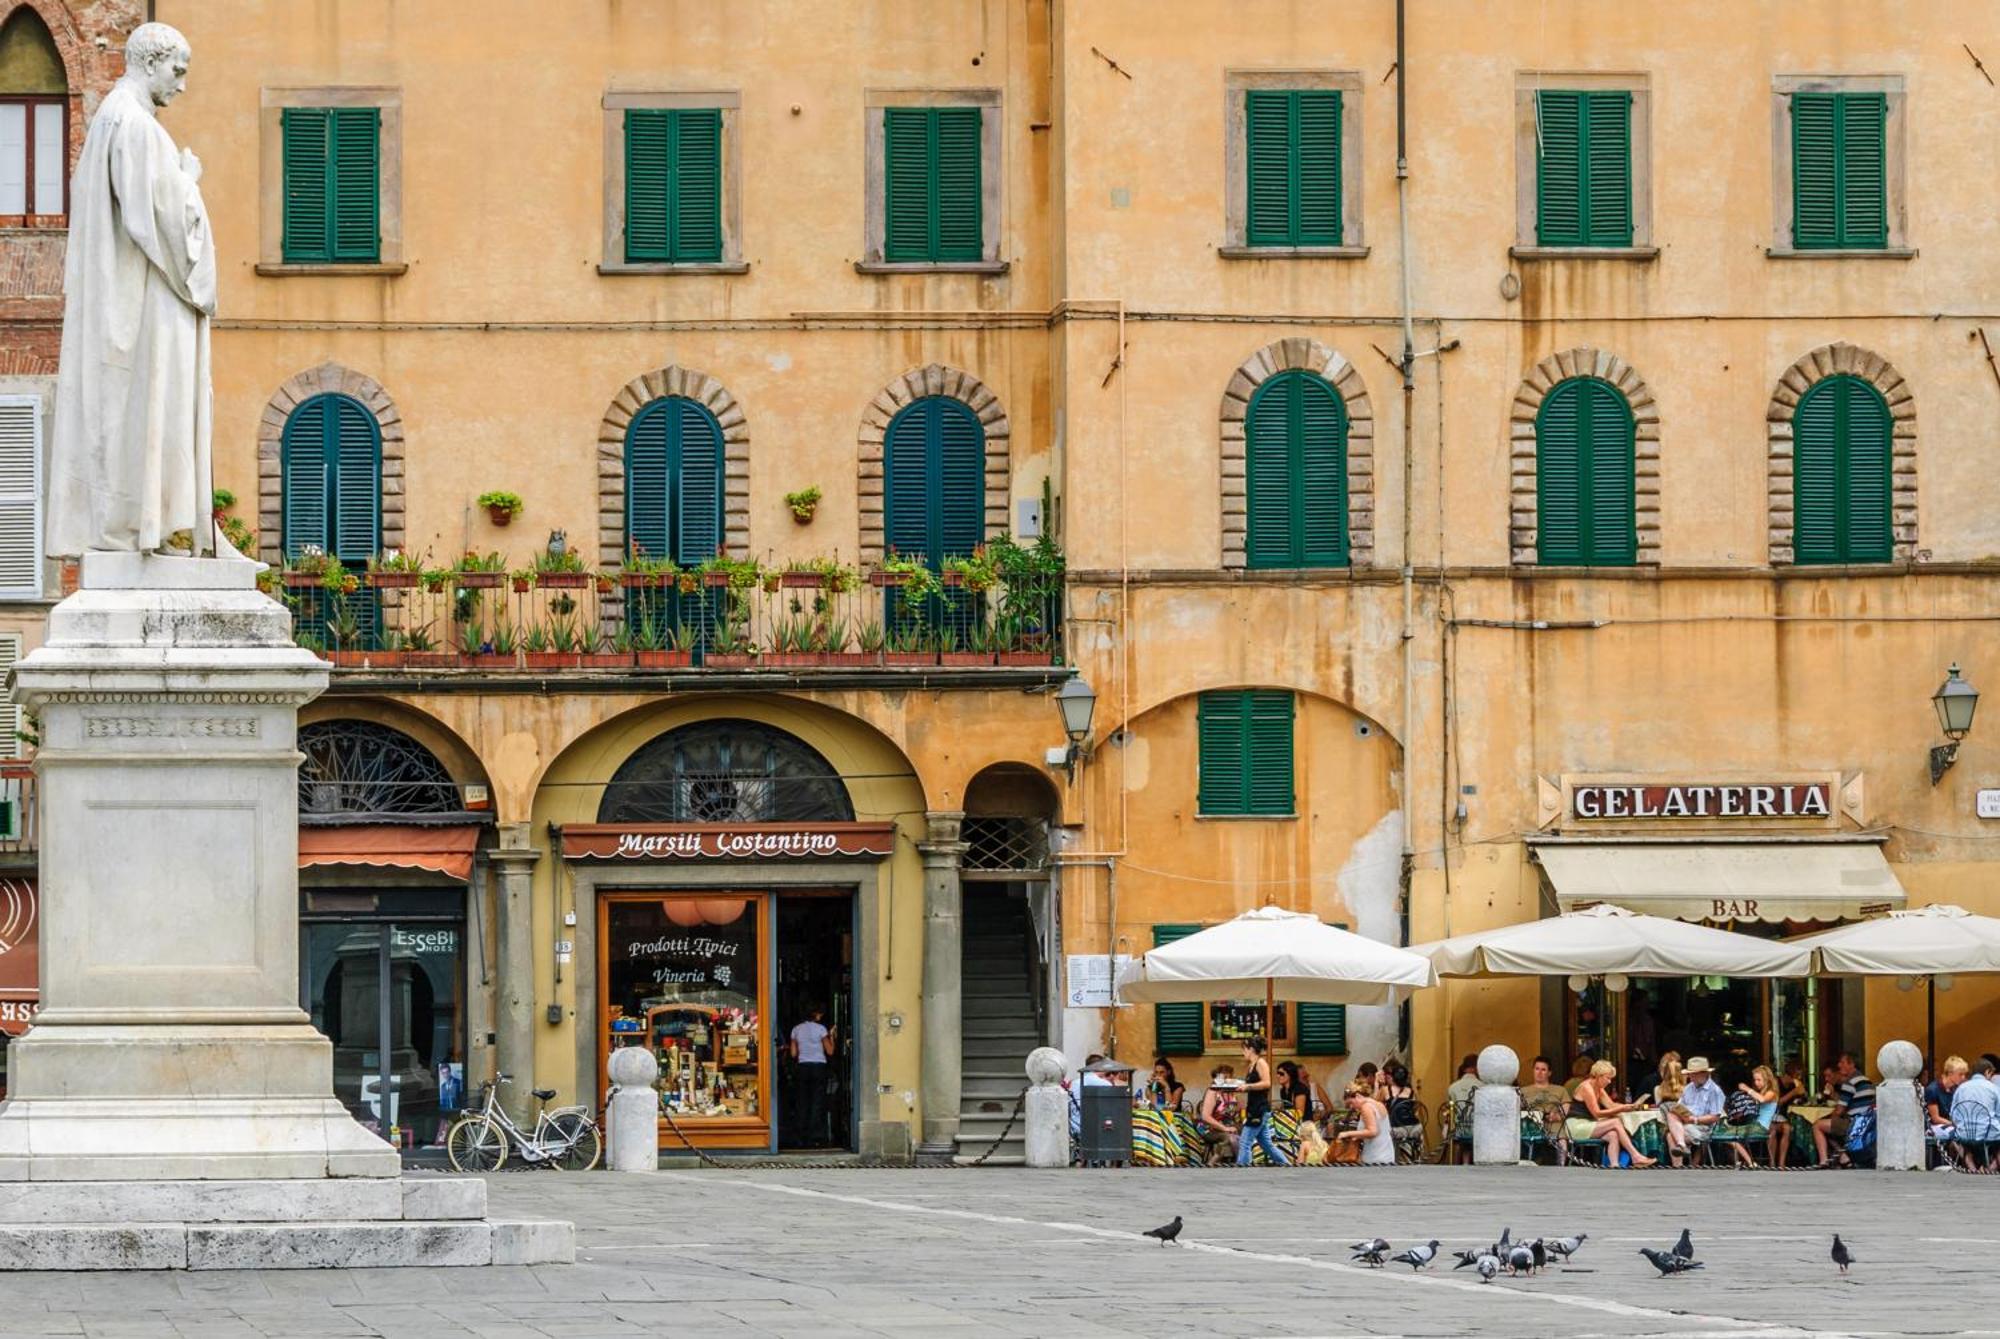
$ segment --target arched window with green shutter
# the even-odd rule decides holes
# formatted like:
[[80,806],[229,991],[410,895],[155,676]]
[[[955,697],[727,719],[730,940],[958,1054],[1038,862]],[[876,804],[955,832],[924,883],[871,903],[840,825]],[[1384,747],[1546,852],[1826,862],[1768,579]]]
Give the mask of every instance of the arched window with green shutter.
[[1887,563],[1893,557],[1892,490],[1892,421],[1887,402],[1876,388],[1855,375],[1834,375],[1818,381],[1802,396],[1793,419],[1794,561],[1801,564]]
[[1347,454],[1348,418],[1340,393],[1322,377],[1308,371],[1290,370],[1268,379],[1253,396],[1245,418],[1246,490],[1246,562],[1253,568],[1343,566],[1349,563]]
[[333,393],[313,397],[296,407],[287,419],[281,439],[282,527],[284,556],[298,558],[309,546],[339,558],[345,566],[356,567],[377,555],[380,546],[381,478],[381,435],[376,419],[358,400]]
[[[690,568],[716,555],[723,543],[723,439],[718,421],[705,406],[684,396],[669,396],[645,404],[628,425],[625,446],[626,552]],[[628,625],[652,646],[662,646],[683,627],[697,633],[702,651],[713,637],[722,597],[703,589],[685,594],[670,586],[663,588],[634,588],[628,592]]]
[[1546,396],[1536,420],[1537,514],[1538,562],[1554,565],[1632,565],[1637,559],[1635,472],[1636,427],[1631,407],[1618,388],[1596,377],[1577,377],[1561,382]]
[[[947,557],[968,555],[985,540],[985,434],[976,415],[964,402],[941,395],[918,399],[899,412],[887,429],[884,445],[884,544],[902,558],[921,558],[932,570],[939,570]],[[976,613],[978,600],[958,591],[948,591],[921,615],[935,627],[954,627],[962,633]],[[898,623],[903,610],[892,587],[887,618]]]

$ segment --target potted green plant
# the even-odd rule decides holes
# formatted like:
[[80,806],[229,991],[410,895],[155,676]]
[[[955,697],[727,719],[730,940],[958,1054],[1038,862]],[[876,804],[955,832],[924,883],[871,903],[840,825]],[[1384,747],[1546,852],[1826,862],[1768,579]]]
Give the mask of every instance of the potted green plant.
[[454,569],[454,584],[461,589],[496,589],[506,583],[508,572],[505,556],[497,552],[480,553],[468,550],[459,558]]
[[1016,616],[1003,612],[994,620],[993,637],[996,664],[1006,666],[1045,666],[1052,662],[1047,645],[1033,645],[1024,633]]
[[422,582],[425,569],[424,559],[395,549],[390,549],[368,560],[365,576],[367,585],[379,589],[407,589],[416,587]]
[[773,622],[771,629],[771,647],[762,658],[762,664],[768,667],[797,668],[823,666],[826,662],[826,651],[816,632],[815,619],[803,610],[782,615]]
[[619,574],[620,583],[627,588],[665,588],[673,583],[680,570],[670,559],[649,557],[642,548],[634,546],[626,557]]
[[784,502],[790,510],[796,523],[801,525],[810,524],[822,497],[822,493],[818,485],[809,485],[804,488],[784,495]]
[[632,651],[628,638],[621,644],[622,633],[617,636],[608,636],[594,623],[588,623],[578,628],[576,643],[578,668],[589,669],[631,668],[633,661]]
[[546,551],[538,552],[533,559],[532,571],[536,588],[556,588],[581,589],[591,584],[591,576],[580,555],[565,549],[559,553]]
[[869,575],[869,582],[876,587],[900,587],[911,593],[911,599],[921,595],[935,594],[940,587],[938,577],[921,557],[906,557],[891,549]]
[[[881,665],[886,638],[883,626],[879,621],[870,620],[857,627],[855,631],[856,651],[844,654],[854,656],[853,664],[861,666]],[[850,662],[836,658],[833,663],[845,664]]]
[[212,493],[213,517],[223,536],[238,553],[254,557],[257,549],[257,534],[242,520],[231,513],[237,499],[233,491],[225,488],[215,488]]
[[950,587],[959,587],[975,593],[982,592],[996,584],[998,577],[997,561],[989,553],[986,545],[980,545],[967,555],[956,555],[945,558],[941,566],[941,584]]
[[550,625],[538,622],[527,629],[521,640],[520,649],[523,666],[530,670],[544,670],[574,667],[574,652],[566,655],[553,647]]
[[882,657],[883,664],[889,666],[931,666],[937,663],[936,653],[923,622],[917,619],[910,619],[888,629]]
[[710,638],[704,658],[704,666],[714,669],[731,669],[754,668],[758,663],[758,650],[748,637],[745,631],[733,617],[725,617],[717,622]]
[[938,662],[941,666],[962,667],[989,666],[994,663],[990,647],[979,645],[986,640],[983,628],[975,625],[961,632],[958,627],[946,626],[939,628],[937,638]]
[[433,639],[430,627],[426,625],[409,629],[404,635],[404,662],[407,668],[449,668],[456,662],[456,656],[451,650],[438,648]]
[[481,494],[477,500],[477,505],[486,509],[492,524],[499,527],[505,527],[524,510],[524,501],[517,493],[501,490],[492,490]]

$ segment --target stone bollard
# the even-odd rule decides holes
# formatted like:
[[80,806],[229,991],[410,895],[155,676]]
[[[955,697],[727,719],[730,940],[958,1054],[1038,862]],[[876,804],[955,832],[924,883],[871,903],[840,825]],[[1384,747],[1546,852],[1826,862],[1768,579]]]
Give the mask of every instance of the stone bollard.
[[658,1093],[654,1086],[659,1074],[658,1061],[645,1046],[629,1046],[614,1051],[609,1060],[609,1076],[614,1086],[608,1112],[609,1142],[608,1169],[621,1172],[653,1172],[658,1170]]
[[1876,1089],[1876,1168],[1889,1171],[1922,1170],[1926,1164],[1926,1120],[1921,1096],[1914,1081],[1922,1069],[1922,1053],[1912,1042],[1898,1040],[1884,1044],[1877,1055],[1877,1068],[1882,1078]]
[[1026,1095],[1023,1116],[1025,1122],[1026,1166],[1038,1168],[1063,1168],[1070,1164],[1069,1096],[1060,1085],[1068,1067],[1063,1053],[1052,1047],[1040,1047],[1033,1050],[1026,1060],[1026,1073],[1031,1086]]
[[1519,1073],[1519,1057],[1508,1047],[1496,1044],[1485,1047],[1478,1056],[1477,1073],[1480,1083],[1473,1096],[1472,1150],[1474,1165],[1516,1165],[1520,1160],[1520,1096],[1514,1085]]

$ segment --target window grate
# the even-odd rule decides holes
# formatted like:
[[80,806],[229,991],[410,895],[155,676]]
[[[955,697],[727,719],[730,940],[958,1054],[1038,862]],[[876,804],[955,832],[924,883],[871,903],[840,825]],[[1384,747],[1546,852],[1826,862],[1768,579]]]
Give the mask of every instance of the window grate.
[[961,836],[967,847],[961,862],[961,873],[968,874],[1040,875],[1047,870],[1049,851],[1048,825],[1044,820],[1011,816],[968,816],[963,822]]

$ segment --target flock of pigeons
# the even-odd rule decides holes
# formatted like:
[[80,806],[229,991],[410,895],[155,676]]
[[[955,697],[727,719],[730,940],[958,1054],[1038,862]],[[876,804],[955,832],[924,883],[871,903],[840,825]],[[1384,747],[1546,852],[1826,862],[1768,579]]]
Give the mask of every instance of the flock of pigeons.
[[[1513,1242],[1510,1228],[1504,1228],[1497,1241],[1486,1247],[1457,1251],[1455,1269],[1473,1268],[1488,1283],[1504,1269],[1511,1277],[1530,1276],[1546,1268],[1552,1260],[1568,1261],[1581,1249],[1589,1234]],[[1352,1262],[1376,1269],[1390,1263],[1408,1264],[1413,1272],[1430,1267],[1438,1256],[1440,1243],[1436,1238],[1391,1255],[1392,1244],[1378,1237],[1351,1244]],[[1639,1251],[1664,1278],[1703,1268],[1695,1256],[1690,1230],[1684,1228],[1677,1242],[1667,1251],[1642,1246]],[[1164,1245],[1176,1241],[1183,1229],[1183,1219],[1177,1215],[1171,1222],[1143,1233]],[[1854,1259],[1837,1233],[1829,1257],[1844,1276]]]

